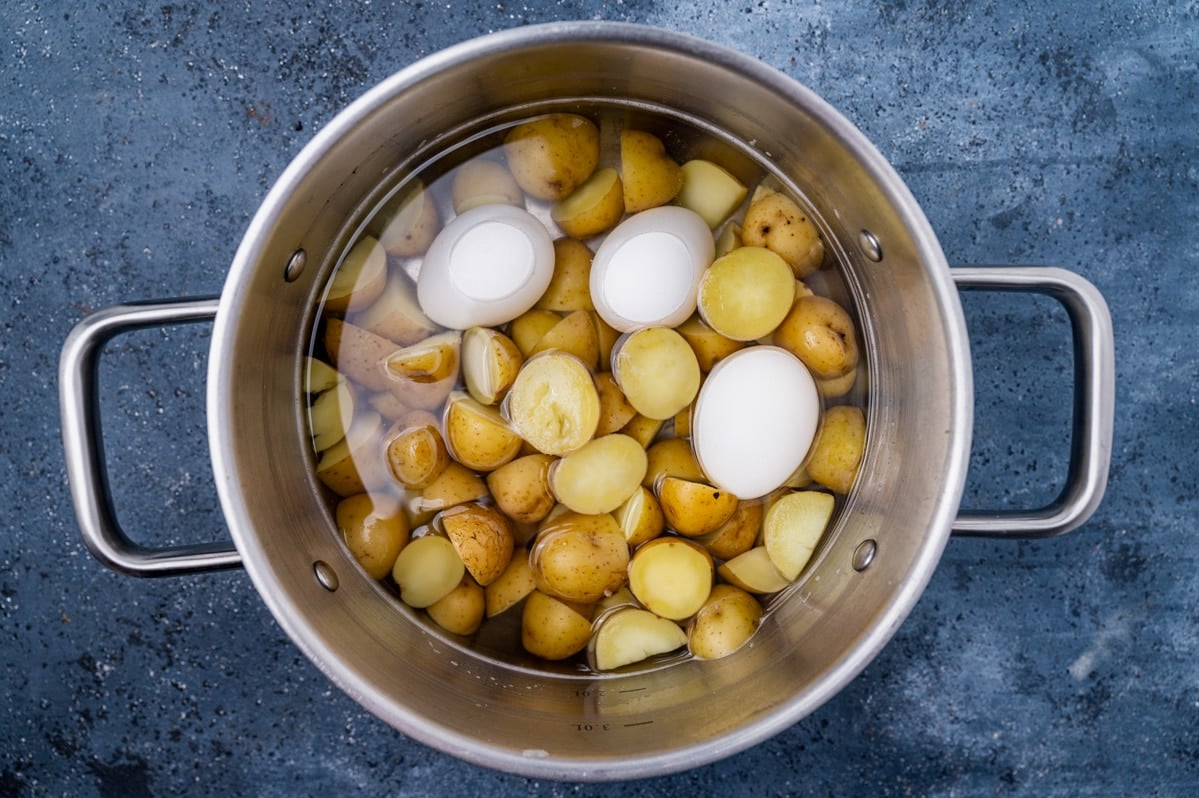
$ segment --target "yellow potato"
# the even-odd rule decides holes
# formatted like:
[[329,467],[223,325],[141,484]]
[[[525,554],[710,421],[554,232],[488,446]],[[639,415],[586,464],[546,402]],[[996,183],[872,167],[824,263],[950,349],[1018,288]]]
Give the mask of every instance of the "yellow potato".
[[483,588],[468,576],[464,576],[457,586],[446,595],[426,608],[429,615],[440,627],[453,634],[467,636],[478,630],[484,618],[485,601]]
[[470,502],[452,507],[439,514],[437,521],[463,561],[466,569],[478,584],[485,587],[497,578],[507,567],[514,551],[514,540],[511,523],[507,517],[492,507],[475,502]]
[[729,560],[749,550],[757,541],[761,528],[764,515],[763,502],[756,500],[744,500],[739,502],[732,516],[716,530],[697,539],[716,559]]
[[436,331],[437,327],[424,313],[417,301],[415,283],[402,269],[390,269],[382,291],[372,303],[361,310],[347,314],[348,321],[365,330],[402,346],[414,344],[429,337]]
[[699,659],[717,659],[731,654],[747,642],[757,630],[763,614],[763,607],[752,595],[732,585],[718,584],[713,589],[708,599],[692,620],[688,629],[688,647],[691,655]]
[[620,431],[636,415],[636,411],[628,401],[610,372],[602,371],[595,374],[594,380],[600,403],[600,417],[595,433],[597,437]]
[[628,565],[628,578],[630,591],[644,607],[659,616],[673,620],[684,620],[696,613],[709,596],[713,583],[714,573],[713,560],[706,550],[693,542],[674,536],[662,536],[649,541],[637,549]]
[[648,132],[623,129],[620,134],[621,174],[623,185],[624,210],[630,214],[669,203],[682,189],[683,178],[681,167],[669,156],[660,138]]
[[343,380],[337,383],[331,388],[318,394],[308,409],[309,427],[313,442],[313,448],[319,454],[343,439],[354,417],[356,402],[355,394],[351,385]]
[[753,341],[769,334],[780,324],[791,310],[795,287],[795,282],[789,267],[780,256],[763,247],[743,246],[714,261],[701,278],[698,293],[699,314],[705,323],[719,334],[736,341]]
[[577,239],[589,238],[613,228],[621,219],[624,213],[623,184],[617,170],[610,168],[603,168],[597,170],[584,182],[569,195],[552,207],[551,216],[565,234]]
[[394,422],[413,410],[402,402],[390,392],[371,392],[366,395],[366,402],[376,412],[389,422]]
[[504,410],[513,427],[523,439],[542,453],[556,455],[566,454],[579,448],[592,438],[599,421],[599,398],[590,372],[580,360],[572,355],[557,351],[550,351],[526,360],[504,402]]
[[562,457],[550,470],[550,486],[559,502],[577,513],[595,515],[611,512],[624,503],[640,486],[647,464],[646,452],[634,439],[619,433],[613,433],[590,441],[578,449]]
[[526,598],[522,615],[521,642],[526,651],[541,658],[554,661],[566,659],[586,648],[591,636],[591,618],[582,608],[536,590]]
[[549,284],[535,305],[536,309],[564,312],[572,312],[578,310],[595,310],[590,291],[590,276],[593,254],[585,244],[573,238],[564,237],[556,239],[553,243],[555,257],[553,274]]
[[687,636],[677,623],[658,616],[647,610],[631,607],[624,607],[611,612],[598,621],[598,627],[589,645],[589,658],[596,670],[610,671],[682,648],[687,642]]
[[367,306],[380,296],[388,279],[388,274],[386,253],[378,240],[370,236],[363,236],[351,248],[330,279],[323,301],[323,307],[326,312],[342,313]]
[[675,414],[671,422],[671,430],[674,437],[681,438],[689,438],[691,434],[692,413],[694,408],[694,402]]
[[652,444],[647,451],[647,471],[642,484],[652,490],[656,490],[659,483],[668,476],[695,482],[707,482],[707,478],[695,457],[689,441],[681,438],[665,438]]
[[410,606],[416,608],[425,608],[447,595],[459,585],[466,572],[465,567],[457,551],[448,539],[434,535],[413,538],[401,551],[396,559],[391,572],[393,579],[400,588],[401,599]]
[[335,368],[322,360],[311,356],[304,356],[304,392],[309,395],[322,393],[334,387],[346,379]]
[[627,398],[639,414],[655,420],[664,420],[670,418],[693,401],[698,393],[701,375],[696,355],[680,334],[669,328],[658,327],[638,330],[626,336],[613,353],[613,375]]
[[818,380],[830,380],[841,377],[854,369],[860,360],[853,320],[845,308],[827,297],[813,295],[799,298],[774,332],[773,343],[791,352],[802,361]]
[[411,411],[400,417],[386,433],[386,456],[390,472],[395,479],[407,488],[422,489],[432,483],[450,463],[450,458],[439,428],[436,417],[426,411]]
[[723,491],[705,482],[693,481],[667,476],[657,484],[656,494],[663,511],[667,526],[685,537],[697,537],[713,532],[729,520],[735,511],[738,503],[737,497],[727,491]]
[[488,488],[498,507],[513,520],[522,523],[533,523],[543,520],[554,506],[555,499],[549,485],[549,469],[556,459],[552,456],[536,453],[523,456],[501,466],[487,475],[486,481]]
[[782,257],[788,264],[796,277],[802,278],[819,269],[823,261],[824,249],[818,229],[799,206],[784,194],[767,190],[757,191],[747,210],[743,221],[742,238],[745,245],[768,248]]
[[509,335],[517,347],[523,357],[528,358],[537,342],[563,319],[559,313],[548,310],[535,308],[526,312],[512,321],[509,326]]
[[610,369],[612,351],[620,337],[621,333],[609,325],[596,313],[592,313],[593,321],[597,329],[598,353],[598,366],[600,370]]
[[383,367],[390,380],[390,391],[410,407],[426,409],[437,407],[446,399],[457,383],[460,371],[460,356],[461,332],[452,331],[433,336],[421,342],[399,349],[385,358]]
[[748,190],[743,183],[721,166],[708,160],[694,159],[683,164],[681,168],[682,186],[676,199],[676,203],[699,214],[711,229],[715,229],[733,213],[747,196]]
[[818,392],[824,400],[838,399],[850,393],[856,383],[859,369],[855,366],[841,376],[827,379],[817,378],[815,380]]
[[725,581],[750,593],[763,595],[775,593],[787,587],[791,583],[778,570],[771,560],[764,546],[756,546],[724,563],[718,569],[718,575]]
[[847,494],[852,486],[857,474],[864,451],[866,431],[865,415],[860,408],[848,405],[838,405],[827,410],[823,417],[820,429],[806,465],[806,470],[813,480],[837,493]]
[[386,483],[379,436],[381,419],[377,413],[369,411],[356,415],[344,438],[323,452],[317,462],[316,475],[323,484],[339,496],[345,497],[364,492],[369,488],[382,488]]
[[520,207],[524,207],[524,195],[513,177],[503,165],[496,162],[483,159],[473,159],[464,163],[455,171],[451,186],[451,199],[455,213],[460,214],[475,207],[492,204],[502,204]]
[[528,353],[529,358],[544,351],[556,350],[575,355],[590,371],[597,368],[599,346],[595,324],[589,311],[579,310],[568,314],[547,331],[532,347]]
[[467,390],[474,399],[486,405],[494,405],[503,398],[513,383],[523,361],[523,356],[514,342],[501,332],[489,328],[474,327],[467,330],[463,335],[461,348],[462,374]]
[[715,257],[721,257],[738,248],[744,245],[741,233],[742,229],[740,225],[735,222],[729,222],[716,237],[715,242]]
[[615,519],[622,530],[629,545],[635,547],[661,535],[665,529],[665,518],[659,503],[651,491],[640,484],[637,489],[613,514]]
[[538,590],[567,601],[593,603],[614,592],[624,584],[629,563],[628,545],[620,528],[610,514],[584,515],[568,511],[544,523],[533,545],[530,557]]
[[648,448],[654,441],[664,424],[663,420],[649,418],[640,414],[636,414],[619,430],[624,434],[636,440],[644,447]]
[[372,391],[391,391],[392,383],[384,369],[383,362],[398,349],[394,342],[337,318],[327,318],[323,342],[334,367],[352,381]]
[[707,325],[697,313],[675,328],[695,353],[695,357],[699,364],[699,370],[706,374],[718,363],[738,350],[745,347],[745,341],[736,341],[717,332]]
[[490,471],[513,460],[520,451],[523,441],[502,416],[497,408],[480,403],[464,392],[455,392],[450,395],[444,412],[443,423],[445,442],[451,457],[471,469],[477,471]]
[[513,554],[507,567],[499,576],[484,588],[485,608],[486,617],[493,617],[509,609],[519,603],[535,589],[535,581],[527,553],[522,549]]
[[373,225],[380,230],[378,238],[388,255],[399,257],[420,255],[429,247],[439,230],[440,218],[435,202],[420,181],[413,181],[413,185],[396,196],[375,219]]
[[834,510],[835,500],[831,494],[817,491],[800,491],[786,494],[771,504],[765,516],[762,533],[763,543],[772,562],[785,579],[795,581],[811,557],[825,530]]
[[538,199],[556,201],[567,197],[590,176],[597,166],[599,157],[599,132],[597,126],[587,118],[572,114],[551,114],[518,125],[512,128],[505,137],[504,152],[510,170],[517,183],[528,194]]
[[396,558],[407,542],[409,529],[407,520],[397,502],[387,497],[360,493],[342,499],[337,505],[335,512],[336,523],[348,549],[362,568],[374,579],[382,579],[390,573]]
[[457,505],[480,499],[487,495],[487,486],[479,475],[458,463],[451,461],[432,482],[422,489],[418,495],[410,499],[409,510],[415,515],[425,515],[438,512]]

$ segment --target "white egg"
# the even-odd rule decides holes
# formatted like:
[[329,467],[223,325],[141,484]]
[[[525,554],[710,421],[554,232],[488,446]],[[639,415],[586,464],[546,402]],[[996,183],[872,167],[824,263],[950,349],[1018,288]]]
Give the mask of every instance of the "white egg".
[[549,232],[537,218],[522,208],[507,205],[493,204],[473,208],[453,218],[435,238],[425,255],[417,278],[417,297],[422,310],[431,320],[447,328],[466,329],[475,326],[498,326],[515,318],[531,308],[546,289],[553,274],[554,252]]
[[600,245],[593,260],[590,276],[590,290],[597,312],[603,320],[618,331],[627,332],[644,327],[661,326],[673,327],[685,321],[696,309],[696,299],[700,277],[713,260],[715,245],[710,228],[698,214],[682,207],[663,206],[636,213],[614,228]]
[[781,486],[803,462],[815,436],[820,416],[820,401],[814,379],[800,360],[786,350],[771,346],[751,346],[729,356],[714,367],[698,393],[692,420],[692,447],[699,463],[714,485],[743,499],[758,498]]

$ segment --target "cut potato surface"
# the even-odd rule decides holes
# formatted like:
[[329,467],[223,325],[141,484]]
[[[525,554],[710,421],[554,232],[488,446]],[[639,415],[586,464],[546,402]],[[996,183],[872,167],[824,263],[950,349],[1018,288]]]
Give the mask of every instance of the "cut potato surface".
[[609,671],[679,649],[687,644],[687,635],[677,624],[643,609],[627,607],[612,612],[600,621],[598,630],[593,637],[591,655],[597,670]]

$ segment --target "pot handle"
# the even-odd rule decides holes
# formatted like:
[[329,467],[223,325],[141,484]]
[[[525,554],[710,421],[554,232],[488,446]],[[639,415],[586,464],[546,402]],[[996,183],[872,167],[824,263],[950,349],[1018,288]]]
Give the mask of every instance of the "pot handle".
[[950,269],[959,290],[1003,291],[1044,294],[1057,300],[1066,308],[1071,324],[1075,366],[1073,426],[1070,459],[1066,483],[1058,497],[1048,506],[1030,511],[970,511],[960,513],[953,524],[953,534],[968,537],[1041,538],[1061,535],[1083,524],[1099,505],[1106,487],[1112,447],[1114,410],[1114,347],[1112,323],[1106,302],[1093,284],[1071,271],[1053,267],[976,266]]
[[202,572],[238,566],[242,561],[234,545],[222,542],[194,544],[152,549],[131,541],[117,520],[110,493],[100,425],[98,391],[98,360],[104,345],[116,335],[142,328],[211,320],[217,313],[218,299],[207,298],[112,306],[89,315],[74,327],[63,345],[59,365],[59,394],[66,469],[76,514],[85,544],[95,557],[115,571],[138,576],[152,576]]

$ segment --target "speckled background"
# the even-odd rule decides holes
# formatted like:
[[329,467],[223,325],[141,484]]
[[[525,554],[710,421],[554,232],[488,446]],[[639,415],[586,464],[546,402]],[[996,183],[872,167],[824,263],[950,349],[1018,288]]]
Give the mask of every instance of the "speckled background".
[[[5,3],[0,9],[0,421],[0,482],[4,511],[0,548],[0,796],[330,795],[349,791],[409,796],[978,795],[1193,795],[1199,787],[1199,563],[1196,556],[1199,267],[1199,5],[1188,2],[944,2],[624,2],[196,3]],[[1117,428],[1108,496],[1091,521],[1067,537],[1043,542],[952,540],[927,591],[893,641],[856,681],[808,718],[755,749],[684,774],[639,782],[591,786],[531,781],[470,766],[396,734],[334,688],[282,634],[243,572],[143,581],[111,573],[83,550],[65,485],[56,400],[56,357],[69,328],[94,309],[134,299],[217,293],[249,217],[289,160],[343,105],[412,60],[477,34],[542,20],[624,19],[692,32],[747,52],[808,84],[856,123],[895,165],[927,212],[951,262],[1058,264],[1089,277],[1110,301],[1117,340]],[[225,538],[206,451],[203,397],[209,327],[131,334],[108,348],[100,386],[121,521],[147,543]],[[977,418],[967,505],[1028,506],[1052,498],[1062,483],[1068,450],[1070,357],[1065,316],[1051,301],[977,293],[964,299],[976,364]]]

